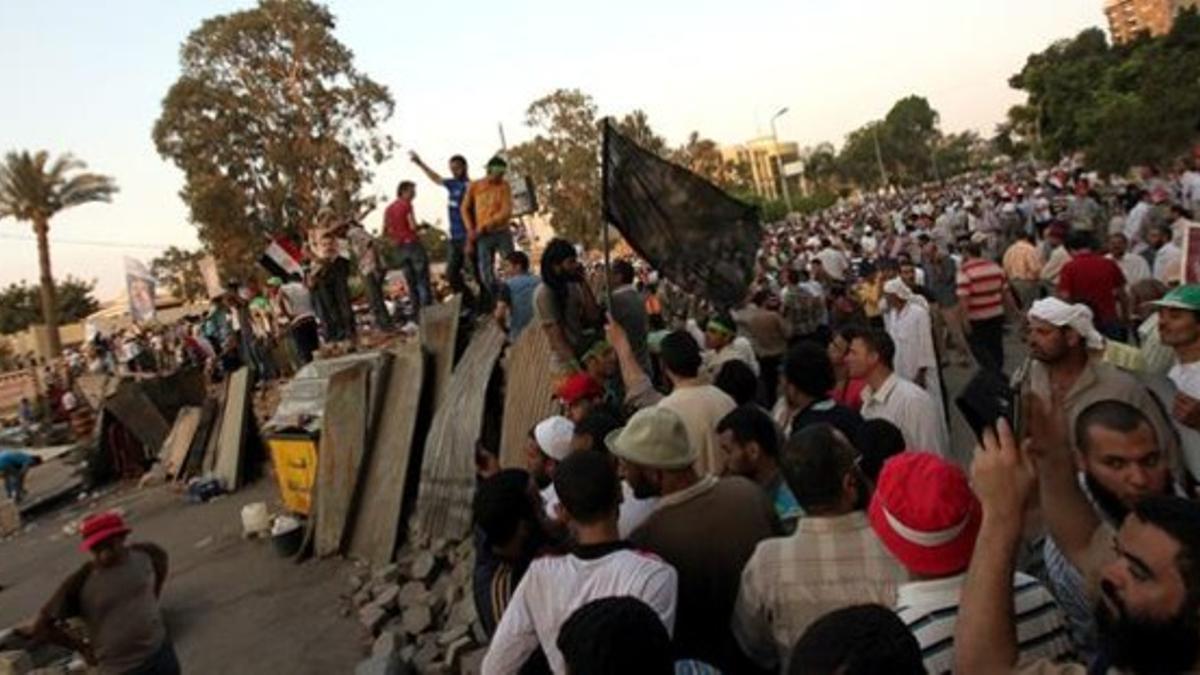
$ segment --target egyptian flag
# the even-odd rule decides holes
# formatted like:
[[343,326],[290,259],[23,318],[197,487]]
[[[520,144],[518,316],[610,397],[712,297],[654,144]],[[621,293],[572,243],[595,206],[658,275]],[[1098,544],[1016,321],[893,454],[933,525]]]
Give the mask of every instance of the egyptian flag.
[[270,242],[258,260],[259,264],[267,270],[271,275],[287,279],[293,275],[302,275],[302,268],[300,264],[302,253],[299,247],[289,239],[283,236],[275,236]]
[[609,119],[604,122],[603,153],[603,208],[605,219],[616,227],[634,250],[666,278],[684,290],[708,300],[719,309],[734,307],[745,299],[753,278],[757,254],[763,234],[757,208],[733,198],[705,179],[642,148],[616,130]]

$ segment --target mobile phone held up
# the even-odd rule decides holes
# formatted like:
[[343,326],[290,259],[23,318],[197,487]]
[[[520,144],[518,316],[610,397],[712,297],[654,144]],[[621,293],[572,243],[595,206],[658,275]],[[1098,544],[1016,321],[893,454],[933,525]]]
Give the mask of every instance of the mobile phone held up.
[[1000,373],[985,368],[979,370],[968,383],[964,390],[955,400],[957,407],[978,439],[982,439],[982,434],[985,428],[995,428],[999,419],[1004,418],[1011,426],[1014,420],[1015,392]]

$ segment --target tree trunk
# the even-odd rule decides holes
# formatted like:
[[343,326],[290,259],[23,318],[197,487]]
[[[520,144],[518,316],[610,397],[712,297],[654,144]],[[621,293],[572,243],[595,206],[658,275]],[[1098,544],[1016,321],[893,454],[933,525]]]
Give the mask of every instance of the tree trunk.
[[41,218],[34,221],[34,228],[37,242],[43,322],[46,328],[48,337],[49,358],[57,358],[61,352],[61,344],[58,326],[58,318],[56,294],[51,268],[48,235],[49,224],[47,219]]

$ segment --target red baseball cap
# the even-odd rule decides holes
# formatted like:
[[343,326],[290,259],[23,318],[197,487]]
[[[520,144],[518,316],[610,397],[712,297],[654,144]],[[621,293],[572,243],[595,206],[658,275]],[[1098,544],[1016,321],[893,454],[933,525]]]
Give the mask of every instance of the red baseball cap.
[[961,468],[932,453],[908,451],[890,458],[884,465],[869,508],[869,519],[874,530],[884,545],[909,572],[924,576],[946,576],[962,572],[968,567],[981,523],[981,505],[969,486],[966,475]]
[[114,512],[107,512],[85,517],[81,527],[81,534],[83,541],[80,547],[82,551],[89,552],[98,544],[116,536],[127,534],[131,531],[126,525],[120,515]]
[[603,394],[603,390],[598,382],[586,373],[578,372],[568,377],[559,387],[557,391],[557,396],[565,405],[569,406],[588,398],[600,398]]

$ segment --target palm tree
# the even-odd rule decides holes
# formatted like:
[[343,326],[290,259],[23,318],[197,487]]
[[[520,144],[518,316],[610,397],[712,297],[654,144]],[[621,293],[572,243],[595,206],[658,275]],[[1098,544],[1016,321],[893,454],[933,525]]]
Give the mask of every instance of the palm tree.
[[58,157],[50,164],[49,152],[40,151],[35,154],[24,152],[9,152],[0,166],[0,220],[8,217],[32,223],[37,242],[43,319],[48,333],[51,356],[57,356],[61,350],[58,328],[57,305],[50,261],[48,236],[50,219],[64,209],[92,202],[109,202],[118,188],[111,177],[85,172],[86,165],[68,154]]

